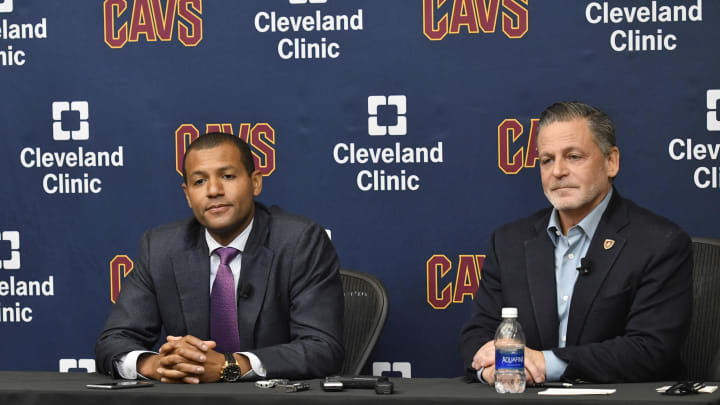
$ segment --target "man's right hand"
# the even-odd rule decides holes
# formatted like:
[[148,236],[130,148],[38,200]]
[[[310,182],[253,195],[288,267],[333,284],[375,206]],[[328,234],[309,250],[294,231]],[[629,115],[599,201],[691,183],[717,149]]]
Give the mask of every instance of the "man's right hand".
[[137,370],[138,374],[150,379],[156,380],[160,380],[161,376],[157,371],[160,366],[159,362],[162,356],[162,355],[152,353],[140,355],[137,361]]
[[484,344],[476,353],[473,358],[472,366],[476,371],[484,367],[486,368],[494,365],[495,361],[495,352],[494,339]]

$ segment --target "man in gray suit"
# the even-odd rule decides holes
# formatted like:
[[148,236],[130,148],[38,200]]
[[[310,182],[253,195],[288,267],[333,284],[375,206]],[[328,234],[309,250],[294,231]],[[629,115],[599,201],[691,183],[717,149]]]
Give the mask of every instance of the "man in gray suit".
[[[318,377],[338,372],[345,354],[342,344],[343,295],[336,252],[323,229],[315,223],[275,207],[267,208],[254,200],[262,190],[262,174],[255,170],[249,146],[237,137],[219,133],[202,135],[187,148],[183,168],[183,188],[194,218],[154,228],[143,235],[135,268],[123,284],[121,293],[108,318],[95,346],[98,372],[129,379],[142,377],[169,382],[195,383],[260,378],[287,378],[294,379]],[[160,342],[162,332],[168,335],[158,352],[149,351]]]

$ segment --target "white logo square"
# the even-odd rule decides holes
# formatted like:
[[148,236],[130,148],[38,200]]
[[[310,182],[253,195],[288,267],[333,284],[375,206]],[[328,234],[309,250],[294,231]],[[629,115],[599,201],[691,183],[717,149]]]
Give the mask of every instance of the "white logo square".
[[[387,134],[394,135],[407,135],[407,120],[406,116],[407,106],[405,95],[392,95],[388,96],[368,96],[368,134],[372,136],[383,136]],[[378,106],[394,105],[397,110],[397,120],[396,125],[390,126],[382,126],[378,124]]]
[[63,373],[67,373],[71,369],[86,369],[88,373],[94,373],[96,370],[95,363],[95,359],[68,359],[64,358],[59,360],[59,372]]
[[[89,139],[89,125],[88,121],[89,117],[89,103],[86,101],[75,101],[71,102],[63,101],[57,101],[52,103],[53,133],[53,139],[57,141],[78,140],[85,140]],[[66,111],[75,111],[79,112],[80,120],[80,126],[78,130],[62,130],[62,113]]]
[[11,270],[15,270],[20,269],[20,236],[18,231],[5,231],[0,234],[0,238],[1,240],[10,242],[11,254],[10,259],[4,260],[0,260],[0,269]]
[[718,115],[717,104],[720,99],[720,90],[716,89],[707,90],[707,98],[706,102],[708,111],[707,112],[707,131],[720,131],[720,120],[718,120]]
[[0,13],[9,13],[13,11],[13,0],[0,0]]
[[393,362],[392,364],[389,362],[373,362],[372,368],[373,370],[373,376],[382,376],[386,372],[393,371],[401,374],[402,378],[411,378],[412,373],[411,370],[411,362]]

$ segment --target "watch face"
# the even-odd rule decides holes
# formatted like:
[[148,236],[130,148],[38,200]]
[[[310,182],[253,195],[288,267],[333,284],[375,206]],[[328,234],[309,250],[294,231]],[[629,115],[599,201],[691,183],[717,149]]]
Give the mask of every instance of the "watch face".
[[236,364],[231,364],[227,366],[222,370],[222,377],[223,381],[232,382],[238,381],[241,375],[241,371],[240,367]]

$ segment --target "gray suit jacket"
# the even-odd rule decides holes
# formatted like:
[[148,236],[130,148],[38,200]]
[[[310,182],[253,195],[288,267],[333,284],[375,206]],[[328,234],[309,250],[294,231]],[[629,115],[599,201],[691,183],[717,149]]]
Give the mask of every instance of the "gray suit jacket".
[[[339,272],[339,262],[335,250],[323,229],[307,219],[287,213],[276,207],[267,208],[256,202],[254,224],[242,256],[239,290],[244,285],[247,297],[238,297],[238,322],[242,351],[250,351],[256,354],[267,370],[268,378],[289,378],[294,379],[320,377],[337,372],[343,362],[344,352],[342,342],[343,320],[343,295]],[[135,350],[149,350],[156,346],[163,334],[181,336],[189,334],[205,340],[210,340],[210,316],[209,254],[204,235],[205,229],[192,218],[146,231],[141,240],[138,259],[131,274],[123,282],[120,295],[109,316],[95,346],[97,368],[99,372],[119,376],[112,361],[125,353]]]
[[554,257],[554,247],[546,231],[551,209],[545,209],[532,216],[504,226],[493,233],[482,270],[482,277],[473,302],[473,316],[461,332],[460,347],[465,365],[468,370],[475,352],[486,342],[493,339],[503,306],[518,307],[520,322],[526,335],[527,347],[537,350],[551,350],[569,365],[562,378],[599,382],[624,382],[674,379],[682,370],[679,349],[687,333],[692,312],[692,258],[690,240],[687,234],[676,225],[623,198],[615,190],[598,226],[586,255],[591,261],[590,274],[579,276],[574,286],[567,328],[567,347],[558,348],[558,319]]

